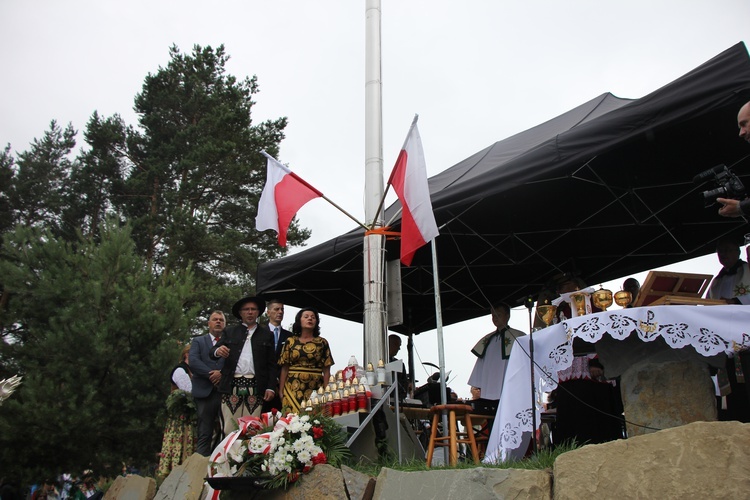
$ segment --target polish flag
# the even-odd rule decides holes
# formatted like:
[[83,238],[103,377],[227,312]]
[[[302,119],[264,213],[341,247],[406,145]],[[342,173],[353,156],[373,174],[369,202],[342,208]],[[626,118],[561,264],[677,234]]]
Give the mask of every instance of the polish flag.
[[402,205],[401,238],[401,261],[405,266],[410,266],[414,255],[417,250],[439,234],[432,208],[428,185],[425,160],[420,136],[417,127],[417,117],[415,117],[403,147],[396,162],[388,183],[393,186]]
[[292,219],[300,208],[312,199],[323,196],[323,194],[298,176],[285,166],[266,154],[267,158],[267,180],[260,199],[256,219],[256,229],[260,231],[272,229],[278,233],[278,239],[280,246],[285,247],[287,240],[287,232]]

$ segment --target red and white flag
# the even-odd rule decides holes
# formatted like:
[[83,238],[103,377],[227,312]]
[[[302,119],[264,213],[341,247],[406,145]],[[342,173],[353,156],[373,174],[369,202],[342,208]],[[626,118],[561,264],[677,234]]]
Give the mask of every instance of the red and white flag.
[[258,213],[256,217],[256,229],[260,231],[272,229],[278,233],[278,239],[280,246],[285,247],[287,240],[287,232],[292,219],[300,208],[312,199],[323,196],[323,194],[298,176],[285,166],[263,152],[267,159],[267,179],[258,206]]
[[416,251],[439,234],[432,208],[427,178],[426,165],[420,136],[417,127],[417,117],[415,117],[403,147],[396,162],[388,183],[393,186],[402,205],[401,240],[401,261],[404,265],[409,266]]

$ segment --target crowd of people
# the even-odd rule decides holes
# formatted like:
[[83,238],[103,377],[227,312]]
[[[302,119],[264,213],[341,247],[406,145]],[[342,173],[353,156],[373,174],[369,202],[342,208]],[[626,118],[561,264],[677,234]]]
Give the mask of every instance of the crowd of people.
[[[165,476],[194,452],[207,457],[224,436],[238,428],[238,419],[247,415],[257,416],[272,409],[297,412],[314,391],[328,384],[333,360],[328,342],[320,334],[320,316],[315,308],[303,308],[297,313],[291,332],[281,326],[284,316],[284,304],[278,300],[269,300],[268,305],[261,297],[247,296],[236,302],[232,308],[232,314],[239,322],[228,326],[224,312],[215,309],[208,318],[208,333],[195,337],[183,351],[179,362],[170,375],[172,390],[167,402],[169,416],[164,434],[157,474]],[[267,308],[268,325],[257,322]],[[191,404],[180,405],[188,394]]]
[[87,469],[80,475],[62,474],[55,478],[47,478],[31,486],[28,495],[24,494],[16,482],[6,479],[0,479],[0,499],[5,500],[97,500],[103,498],[103,493],[100,483],[101,479],[96,477],[92,470]]

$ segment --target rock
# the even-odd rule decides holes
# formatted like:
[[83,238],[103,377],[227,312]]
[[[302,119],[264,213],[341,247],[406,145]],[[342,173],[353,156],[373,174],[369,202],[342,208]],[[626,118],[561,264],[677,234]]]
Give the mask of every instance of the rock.
[[288,490],[260,490],[244,492],[238,491],[229,491],[227,496],[223,491],[220,497],[235,500],[249,500],[253,499],[272,500],[346,500],[347,496],[341,470],[327,464],[321,464],[316,466],[307,474],[302,475],[297,483],[289,486]]
[[129,475],[127,476],[118,476],[103,497],[106,500],[150,500],[154,498],[156,490],[156,481],[152,478],[147,478],[137,475]]
[[750,490],[750,461],[747,456],[750,445],[750,425],[736,422],[698,422],[645,435],[596,445],[589,445],[560,455],[554,463],[554,500],[594,498],[745,498]]
[[395,498],[418,499],[464,500],[497,499],[513,499],[518,498],[548,500],[551,496],[551,478],[549,470],[498,469],[478,467],[473,469],[447,470],[436,470],[416,472],[402,472],[386,468],[382,468],[378,477],[373,498],[377,500],[389,500]]
[[173,499],[188,500],[200,500],[207,471],[208,458],[194,452],[184,463],[173,469],[161,485],[156,495],[156,500],[169,500]]
[[[675,362],[657,363],[643,362],[635,364],[624,371],[621,378],[624,414],[627,421],[644,424],[658,429],[672,428],[697,421],[716,421],[716,404],[714,394],[714,386],[709,375],[708,366],[705,362],[687,360]],[[656,431],[626,423],[628,436],[632,437]]]
[[298,485],[292,486],[286,491],[286,495],[281,497],[290,500],[339,500],[346,499],[347,495],[341,470],[325,463],[315,466],[309,473],[302,476],[299,481]]
[[375,478],[342,465],[341,470],[343,476],[343,480],[350,500],[372,500],[375,487]]

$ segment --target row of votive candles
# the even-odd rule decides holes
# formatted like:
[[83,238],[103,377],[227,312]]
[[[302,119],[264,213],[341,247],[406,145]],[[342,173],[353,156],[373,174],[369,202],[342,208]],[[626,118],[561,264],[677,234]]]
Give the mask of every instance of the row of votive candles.
[[353,380],[344,382],[340,380],[337,382],[330,382],[326,388],[320,387],[317,392],[313,392],[305,404],[307,411],[318,411],[327,416],[336,416],[359,411],[369,411],[371,407],[371,400],[372,394],[366,384],[360,384],[355,376]]

